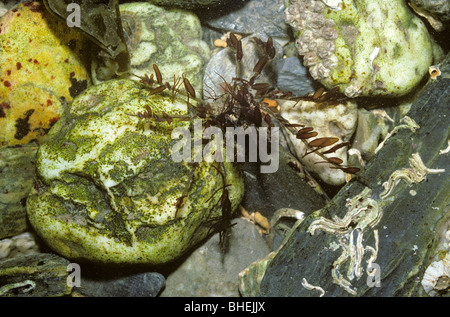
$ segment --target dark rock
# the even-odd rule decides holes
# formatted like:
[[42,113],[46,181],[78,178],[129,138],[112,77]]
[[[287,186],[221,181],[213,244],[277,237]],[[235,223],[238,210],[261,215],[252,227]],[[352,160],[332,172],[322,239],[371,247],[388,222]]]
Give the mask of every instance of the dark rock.
[[[119,7],[119,0],[110,0],[102,3],[98,1],[87,1],[75,0],[70,2],[78,5],[80,14],[79,18],[80,25],[75,25],[70,27],[75,27],[81,31],[86,35],[103,50],[101,55],[110,63],[114,63],[116,67],[115,71],[115,75],[121,75],[130,71],[130,59],[121,26]],[[44,0],[47,9],[65,22],[73,20],[74,9],[68,10],[68,6],[67,1],[54,0],[52,1]]]
[[[260,296],[318,296],[320,292],[304,286],[305,282],[322,288],[327,296],[411,296],[424,295],[421,283],[425,269],[433,261],[444,257],[435,246],[442,233],[437,231],[450,216],[450,179],[447,174],[450,169],[448,154],[440,152],[447,148],[449,139],[448,120],[450,116],[450,61],[448,57],[441,67],[442,75],[435,80],[431,80],[418,95],[408,114],[421,128],[415,129],[402,129],[391,137],[360,174],[361,183],[355,180],[347,184],[326,207],[310,215],[292,231],[289,238],[269,265],[262,281]],[[349,234],[327,232],[324,226],[315,230],[314,235],[307,231],[313,222],[325,218],[335,221],[337,217],[343,218],[351,210],[348,205],[357,195],[367,191],[368,196],[360,201],[368,209],[358,209],[361,213],[341,229]],[[408,175],[411,185],[401,178],[389,195],[385,193],[383,183],[396,175]],[[376,210],[382,211],[380,221],[363,224],[362,218]],[[363,255],[350,248],[352,240],[357,246],[359,234],[364,235],[360,245],[366,249]],[[428,170],[412,167],[411,160],[417,153]],[[361,264],[362,274],[356,275],[356,263]],[[369,260],[378,266],[368,267]],[[352,230],[361,226],[365,229]],[[352,262],[351,254],[355,255]]]
[[317,183],[304,171],[300,169],[298,161],[287,151],[280,147],[279,168],[275,173],[260,173],[260,166],[255,163],[244,163],[243,167],[244,175],[245,189],[244,198],[241,204],[248,212],[253,212],[258,211],[267,218],[271,218],[275,211],[282,208],[289,208],[299,210],[307,215],[323,207],[327,203],[327,198]]
[[213,28],[222,30],[228,32],[233,32],[243,34],[264,33],[271,37],[280,38],[289,38],[287,26],[284,21],[284,5],[283,0],[252,0],[248,1],[234,1],[232,6],[218,10],[209,10],[198,14],[205,24]]
[[160,273],[154,272],[147,272],[124,274],[123,269],[107,270],[106,268],[104,271],[90,270],[87,274],[83,274],[83,265],[81,265],[81,278],[80,287],[75,287],[74,291],[84,296],[91,297],[156,297],[165,284],[165,279]]
[[306,68],[302,65],[299,57],[295,56],[291,57],[288,57],[277,61],[277,87],[282,90],[289,91],[298,96],[302,96],[308,93],[315,91],[314,84]]
[[0,261],[0,296],[31,297],[63,296],[70,294],[72,287],[67,284],[68,273],[67,268],[69,261],[56,255],[52,254],[41,253],[41,254],[26,255]]
[[245,219],[237,218],[231,222],[237,224],[232,227],[229,239],[229,248],[227,252],[223,253],[219,245],[219,234],[215,234],[205,243],[196,250],[172,273],[167,277],[166,288],[160,295],[164,297],[181,296],[221,296],[232,297],[239,296],[238,285],[238,274],[249,265],[267,255],[270,251],[266,243],[255,225]]

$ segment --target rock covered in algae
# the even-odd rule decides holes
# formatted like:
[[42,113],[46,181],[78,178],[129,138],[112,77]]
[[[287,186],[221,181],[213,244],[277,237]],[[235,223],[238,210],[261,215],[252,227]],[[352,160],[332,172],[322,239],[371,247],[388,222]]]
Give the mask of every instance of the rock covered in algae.
[[[130,63],[131,73],[140,76],[144,76],[153,72],[153,64],[157,64],[163,75],[164,82],[173,83],[173,75],[180,77],[183,73],[199,93],[201,92],[203,70],[209,58],[210,52],[206,43],[201,40],[202,34],[200,22],[197,16],[191,12],[175,8],[165,8],[147,3],[134,2],[119,5],[124,34],[130,57]],[[108,74],[104,74],[105,70],[94,63],[92,78],[99,83],[104,78],[109,78]]]
[[[176,259],[213,231],[214,226],[222,222],[221,194],[223,189],[222,176],[211,163],[204,161],[193,164],[186,162],[177,162],[172,159],[171,150],[180,140],[171,140],[171,132],[177,127],[188,127],[190,122],[149,122],[142,124],[137,116],[129,115],[142,113],[148,105],[154,114],[186,114],[186,102],[177,95],[173,104],[171,93],[151,94],[149,89],[131,80],[112,80],[89,88],[74,100],[70,114],[62,118],[52,129],[49,135],[49,141],[40,147],[36,161],[38,178],[27,202],[29,220],[39,235],[57,252],[71,259],[86,259],[98,262],[160,264]],[[232,208],[236,208],[243,195],[243,180],[240,173],[229,163],[223,163],[226,181]]]
[[292,26],[297,37],[298,50],[313,78],[319,81],[328,88],[336,86],[349,97],[378,95],[389,96],[402,96],[411,91],[422,79],[432,62],[432,42],[424,23],[414,15],[403,0],[388,0],[378,1],[366,0],[357,2],[348,0],[337,1],[313,0],[290,0],[285,12],[287,22]]
[[27,1],[12,8],[0,19],[0,82],[0,145],[6,145],[25,144],[35,139],[39,140],[47,133],[49,129],[62,115],[65,110],[65,104],[89,85],[89,77],[80,56],[83,49],[83,44],[81,36],[76,30],[68,28],[64,22],[60,21],[50,14],[40,2]]

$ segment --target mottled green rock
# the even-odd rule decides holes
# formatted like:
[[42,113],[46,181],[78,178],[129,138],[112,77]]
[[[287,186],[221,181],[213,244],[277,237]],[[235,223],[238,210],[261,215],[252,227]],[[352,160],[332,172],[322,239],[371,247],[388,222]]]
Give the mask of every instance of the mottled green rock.
[[299,52],[303,57],[304,65],[309,67],[310,75],[328,88],[337,87],[349,97],[378,95],[389,96],[402,96],[414,89],[423,78],[432,62],[432,42],[424,23],[412,13],[404,0],[390,0],[376,1],[372,0],[356,1],[346,0],[338,1],[306,0],[289,0],[286,12],[286,20],[293,28],[296,35]]
[[[450,179],[448,175],[450,169],[448,145],[449,135],[448,118],[450,114],[450,60],[448,56],[441,67],[442,75],[428,83],[415,100],[408,115],[420,127],[416,128],[403,128],[391,137],[360,174],[365,183],[353,181],[346,185],[326,207],[310,215],[293,230],[283,246],[268,265],[260,286],[260,296],[318,296],[325,292],[324,296],[419,296],[426,295],[422,285],[425,271],[431,263],[448,258],[449,249],[448,234],[450,211]],[[329,224],[337,222],[347,224],[332,228]],[[368,268],[370,262],[375,264],[374,271]],[[342,221],[352,213],[351,221]],[[323,292],[318,289],[310,285],[322,288]]]
[[40,254],[26,255],[0,261],[0,296],[11,297],[51,297],[62,296],[70,294],[72,287],[67,284],[68,272],[67,268],[70,261],[53,254],[48,254],[42,253]]
[[27,145],[12,147],[5,147],[0,149],[0,239],[19,234],[25,231],[28,227],[26,215],[26,199],[32,187],[35,170],[34,160],[38,147],[36,144],[27,144]]
[[[27,202],[29,220],[37,232],[54,250],[70,259],[87,259],[100,262],[160,264],[176,259],[209,234],[213,233],[215,225],[222,221],[222,210],[219,202],[223,185],[221,176],[211,163],[203,161],[197,165],[174,161],[171,156],[173,145],[180,143],[178,139],[171,140],[171,134],[175,127],[189,127],[189,121],[159,122],[141,122],[135,114],[145,111],[145,106],[149,106],[154,113],[161,116],[163,112],[174,115],[186,114],[186,102],[177,96],[172,104],[172,93],[152,94],[148,88],[131,80],[112,80],[88,89],[73,102],[71,113],[50,131],[48,141],[39,148],[36,161],[38,177],[35,187]],[[243,195],[243,182],[240,172],[229,163],[224,163],[229,194],[233,209],[237,207]]]

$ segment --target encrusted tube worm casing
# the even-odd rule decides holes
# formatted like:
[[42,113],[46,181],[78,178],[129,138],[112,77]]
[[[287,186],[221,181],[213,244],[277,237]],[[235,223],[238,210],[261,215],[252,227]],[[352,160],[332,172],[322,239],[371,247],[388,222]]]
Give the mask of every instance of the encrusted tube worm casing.
[[430,37],[423,22],[411,12],[404,0],[383,0],[379,1],[367,0],[358,1],[342,0],[288,0],[285,16],[286,21],[291,25],[297,38],[298,51],[313,78],[321,82],[327,88],[337,87],[349,97],[376,95],[400,96],[409,92],[418,84],[425,74],[432,61],[432,51]]

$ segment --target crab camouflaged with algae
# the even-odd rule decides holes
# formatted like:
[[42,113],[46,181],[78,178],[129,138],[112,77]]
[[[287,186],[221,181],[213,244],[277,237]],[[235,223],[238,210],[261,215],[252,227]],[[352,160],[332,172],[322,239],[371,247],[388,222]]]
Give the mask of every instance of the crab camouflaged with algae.
[[312,77],[328,88],[336,86],[349,97],[377,95],[390,96],[401,96],[407,94],[421,81],[432,61],[432,41],[423,22],[411,12],[404,0],[389,0],[375,1],[371,0],[357,1],[344,0],[340,1],[310,0],[289,0],[285,13],[286,21],[293,27],[297,40],[299,54],[303,56],[304,65],[308,67]]
[[[106,263],[138,263],[159,264],[168,262],[179,257],[211,233],[222,220],[222,193],[226,185],[231,211],[236,208],[243,195],[243,180],[238,170],[229,163],[209,163],[204,161],[196,163],[176,162],[171,158],[171,150],[176,140],[171,140],[171,132],[175,126],[189,128],[190,122],[173,118],[170,123],[165,120],[140,123],[150,108],[155,113],[175,116],[186,114],[186,101],[169,93],[156,93],[143,84],[130,80],[112,80],[89,88],[74,100],[70,114],[59,121],[50,132],[48,141],[39,148],[36,161],[38,177],[33,190],[27,201],[28,216],[35,230],[55,251],[70,259],[85,259]],[[142,110],[147,108],[143,115]]]

